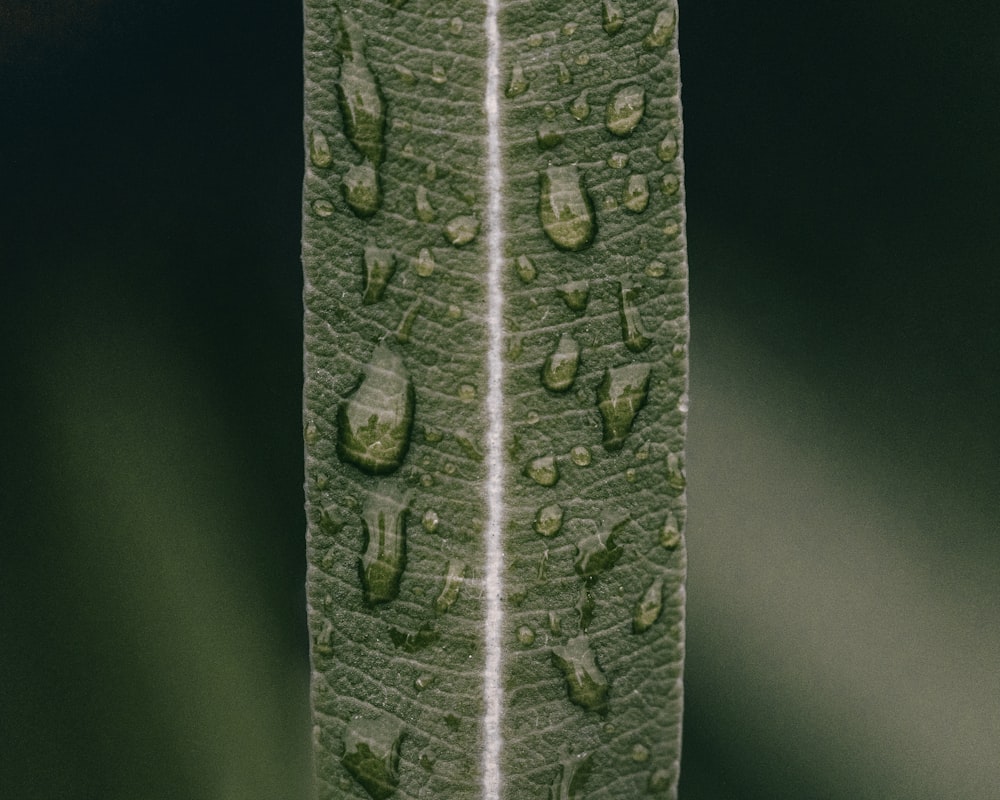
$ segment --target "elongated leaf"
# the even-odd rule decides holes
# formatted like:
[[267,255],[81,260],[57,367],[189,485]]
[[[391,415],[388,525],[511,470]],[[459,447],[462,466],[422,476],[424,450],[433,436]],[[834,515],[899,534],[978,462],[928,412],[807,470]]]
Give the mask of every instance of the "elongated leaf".
[[684,428],[686,411],[687,309],[681,180],[679,84],[674,1],[569,3],[397,0],[341,5],[307,2],[304,245],[306,320],[305,425],[316,768],[321,798],[553,799],[675,796],[679,757],[683,631]]

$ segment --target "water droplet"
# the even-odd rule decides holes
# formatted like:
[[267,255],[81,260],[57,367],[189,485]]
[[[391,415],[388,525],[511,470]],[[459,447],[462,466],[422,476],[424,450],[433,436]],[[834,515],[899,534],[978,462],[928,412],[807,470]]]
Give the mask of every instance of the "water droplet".
[[570,310],[581,314],[586,309],[589,299],[589,283],[585,280],[580,280],[567,283],[557,288],[557,292]]
[[634,633],[643,633],[653,625],[660,615],[662,610],[662,601],[663,579],[658,576],[647,589],[636,605],[633,615],[632,628]]
[[377,173],[372,163],[366,160],[360,164],[351,167],[343,178],[342,187],[344,198],[351,210],[360,218],[366,218],[372,216],[381,207],[381,192]]
[[421,751],[418,756],[418,760],[422,768],[423,768],[427,771],[432,771],[437,759],[436,754],[431,747],[428,746]]
[[547,123],[540,126],[536,133],[536,140],[540,149],[544,150],[553,148],[564,142],[565,134],[557,126],[551,123]]
[[651,364],[636,363],[607,369],[597,392],[598,406],[603,422],[603,443],[606,450],[613,451],[621,448],[633,425],[635,416],[646,403],[651,371]]
[[532,426],[537,424],[540,420],[540,415],[535,411],[530,411],[526,416],[526,423]]
[[570,114],[578,121],[583,121],[589,116],[591,109],[587,99],[587,92],[583,91],[578,97],[573,100],[568,109]]
[[363,294],[361,302],[365,305],[373,304],[381,299],[388,284],[395,272],[396,266],[394,254],[389,250],[368,246],[364,251]]
[[432,82],[440,86],[448,81],[447,74],[443,66],[439,64],[433,64],[430,78]]
[[646,176],[641,174],[631,174],[623,191],[622,201],[623,205],[630,211],[634,213],[640,213],[644,211],[648,205],[649,199],[649,191],[648,182]]
[[334,212],[334,207],[331,201],[325,198],[318,198],[312,202],[312,208],[314,213],[321,218],[326,218],[331,216]]
[[631,85],[619,90],[609,102],[606,108],[606,126],[610,132],[619,137],[627,136],[633,132],[641,120],[645,109],[645,93],[641,86]]
[[637,461],[642,462],[648,461],[650,456],[650,446],[648,442],[644,442],[635,450],[634,454]]
[[662,230],[664,237],[668,240],[673,240],[680,234],[681,228],[680,223],[674,220],[669,220],[664,226]]
[[676,11],[672,8],[668,8],[660,11],[655,19],[649,34],[643,39],[643,47],[649,50],[664,46],[669,42],[675,28],[676,22]]
[[559,478],[559,471],[554,456],[546,456],[534,459],[525,467],[525,474],[541,486],[550,487],[556,484]]
[[523,646],[529,646],[533,644],[535,640],[535,633],[529,626],[520,626],[517,631],[517,636],[519,643]]
[[462,310],[459,306],[454,304],[450,304],[446,312],[448,317],[453,320],[457,320],[462,318],[463,314]]
[[590,245],[594,238],[595,226],[593,205],[576,166],[550,167],[540,175],[540,202],[539,206],[541,223],[548,238],[560,249],[571,251],[579,251]]
[[321,474],[316,476],[315,481],[315,485],[317,489],[322,490],[326,489],[329,483],[329,479],[327,475]]
[[573,79],[570,71],[567,65],[563,62],[559,62],[558,67],[558,74],[557,79],[559,84],[565,85],[571,83]]
[[374,800],[385,800],[393,794],[399,783],[398,765],[399,759],[399,747],[404,727],[402,721],[386,712],[381,712],[376,719],[352,719],[348,724],[343,738],[344,750],[340,763]]
[[484,456],[477,446],[476,441],[471,434],[464,429],[457,429],[454,434],[454,438],[468,458],[474,461],[481,462]]
[[633,468],[627,468],[624,474],[626,481],[630,483],[634,483],[637,478],[637,471]]
[[410,69],[403,65],[397,63],[394,68],[398,76],[403,83],[408,86],[412,86],[417,83],[417,79],[414,73]]
[[574,22],[568,22],[563,25],[561,30],[562,34],[568,37],[572,37],[575,33],[578,27],[578,24]]
[[650,277],[657,278],[663,277],[667,271],[666,265],[659,261],[655,260],[650,262],[645,269],[645,273]]
[[510,81],[506,90],[506,96],[509,98],[514,98],[524,93],[529,88],[530,82],[526,77],[522,65],[516,63],[512,68]]
[[549,789],[549,800],[582,800],[582,793],[584,785],[591,772],[591,756],[585,752],[578,755],[565,757],[560,762],[557,774]]
[[603,198],[602,203],[602,209],[605,211],[613,211],[618,208],[618,203],[617,199],[609,195]]
[[562,508],[556,503],[540,508],[536,513],[533,525],[534,529],[540,536],[551,537],[557,534],[562,526],[564,513]]
[[395,627],[389,628],[389,637],[395,647],[411,654],[430,647],[440,639],[440,634],[430,621],[422,623],[418,629],[408,631]]
[[665,521],[659,537],[659,542],[661,546],[668,550],[673,550],[677,548],[680,543],[680,533],[678,524],[675,516],[671,511],[668,515]]
[[569,334],[563,334],[560,339],[555,350],[547,357],[543,365],[541,379],[544,386],[551,391],[558,392],[564,392],[571,388],[576,375],[580,357],[580,346]]
[[461,246],[469,243],[475,238],[479,230],[479,220],[472,216],[458,216],[449,221],[444,228],[444,235],[453,246]]
[[622,27],[624,23],[624,15],[620,6],[613,0],[603,0],[602,7],[602,26],[606,33],[612,35],[618,32]]
[[523,283],[531,283],[537,276],[537,271],[533,262],[526,255],[522,255],[517,258],[515,263],[518,276]]
[[548,611],[549,629],[553,634],[557,634],[561,633],[561,621],[558,614],[553,611]]
[[580,595],[574,608],[578,613],[580,630],[585,632],[588,628],[593,619],[596,606],[592,593],[584,585],[581,589]]
[[426,180],[432,182],[437,179],[438,169],[435,161],[431,161],[427,163],[424,173]]
[[453,17],[449,23],[449,32],[453,35],[458,35],[462,32],[464,25],[463,20],[459,17]]
[[535,48],[540,47],[544,43],[544,39],[541,33],[535,33],[529,35],[527,42],[529,46]]
[[555,666],[563,672],[567,685],[570,700],[586,710],[606,714],[608,709],[608,680],[596,662],[594,654],[590,647],[588,637],[583,633],[569,640],[565,646],[552,647],[552,658]]
[[333,160],[328,140],[322,130],[316,128],[311,131],[310,138],[310,158],[314,166],[321,168],[327,168],[331,166]]
[[580,445],[581,446],[576,446],[571,449],[570,456],[574,464],[582,467],[590,465],[592,458],[590,451],[587,447]]
[[434,675],[426,673],[420,675],[415,679],[414,684],[415,688],[419,691],[423,691],[424,689],[428,688],[434,683],[435,679]]
[[338,413],[338,456],[370,474],[385,474],[396,470],[401,464],[409,445],[415,397],[413,386],[401,358],[382,344],[375,349],[371,362],[365,368],[364,377],[354,394],[340,406]]
[[631,757],[634,762],[641,763],[648,761],[650,754],[648,748],[640,743],[636,743],[631,750]]
[[376,167],[380,165],[384,156],[385,107],[377,79],[369,67],[363,52],[363,35],[359,25],[344,12],[341,16],[341,35],[338,47],[341,56],[340,75],[336,87],[344,125],[345,135],[354,148]]
[[421,222],[428,223],[432,222],[435,217],[435,212],[429,201],[427,188],[423,185],[419,185],[416,190],[416,213],[417,217]]
[[365,542],[360,564],[362,581],[365,599],[369,604],[383,603],[393,600],[398,595],[400,579],[405,568],[406,552],[406,522],[407,508],[405,503],[391,497],[373,494],[365,508],[362,518],[365,536]]
[[443,589],[435,601],[434,607],[437,614],[443,614],[452,606],[457,599],[465,578],[467,566],[462,560],[452,560],[448,562]]
[[664,162],[669,162],[676,158],[679,150],[679,143],[675,134],[670,133],[658,144],[657,151],[657,155],[660,160]]
[[421,277],[428,277],[432,275],[436,267],[436,263],[433,258],[432,254],[428,248],[422,248],[419,253],[417,258],[414,263],[414,269],[417,275]]
[[678,453],[669,453],[667,459],[667,481],[669,486],[677,493],[682,492],[686,485],[686,476],[684,470],[682,458]]
[[428,533],[432,533],[436,531],[440,522],[439,515],[433,510],[428,509],[423,515],[421,521],[423,527]]
[[[322,507],[320,513],[319,522],[324,531],[333,536],[342,530],[344,522],[337,507],[333,505]],[[325,566],[329,554],[323,560]]]
[[[677,407],[682,414],[687,414],[689,410],[689,395],[685,392],[678,398]],[[683,356],[683,346],[676,346],[672,353],[675,358],[679,358]]]
[[619,301],[620,321],[623,339],[628,349],[636,353],[641,352],[649,347],[652,342],[645,334],[636,300],[638,292],[637,287],[628,281],[620,281],[619,286]]
[[661,189],[664,195],[670,196],[674,194],[679,190],[680,182],[678,176],[672,173],[668,173],[663,176],[661,183]]
[[332,640],[333,632],[333,624],[328,620],[324,620],[322,630],[315,635],[313,642],[313,650],[320,655],[328,657],[333,654]]
[[616,544],[616,529],[610,525],[605,524],[599,532],[584,537],[577,543],[577,556],[574,563],[574,568],[578,575],[584,578],[592,578],[612,568],[623,555],[624,549]]
[[304,439],[307,444],[312,445],[316,443],[320,438],[319,431],[315,423],[311,421],[305,426],[304,433]]
[[629,155],[621,152],[616,152],[607,158],[607,165],[613,169],[621,169],[628,165]]
[[590,54],[586,53],[581,53],[575,58],[575,63],[580,66],[585,66],[589,64],[591,59]]
[[666,792],[671,786],[673,782],[671,770],[660,768],[651,773],[648,781],[647,788],[649,792],[656,793]]
[[458,398],[464,402],[470,402],[476,399],[477,393],[476,387],[473,384],[463,383],[458,386]]

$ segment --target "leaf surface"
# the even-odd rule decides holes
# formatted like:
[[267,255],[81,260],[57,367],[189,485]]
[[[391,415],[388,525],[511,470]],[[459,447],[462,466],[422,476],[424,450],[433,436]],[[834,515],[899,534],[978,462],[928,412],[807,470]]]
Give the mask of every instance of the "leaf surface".
[[489,3],[399,0],[336,6],[319,2],[306,4],[306,173],[304,193],[306,502],[309,523],[308,578],[317,779],[321,798],[591,799],[676,795],[680,739],[685,513],[683,447],[687,401],[687,309],[676,10],[672,3]]

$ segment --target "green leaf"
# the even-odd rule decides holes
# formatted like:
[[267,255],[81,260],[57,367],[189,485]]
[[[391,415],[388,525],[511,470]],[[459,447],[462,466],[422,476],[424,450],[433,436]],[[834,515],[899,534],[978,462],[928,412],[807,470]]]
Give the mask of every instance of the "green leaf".
[[685,504],[683,451],[687,398],[687,310],[676,11],[673,1],[575,4],[397,1],[306,4],[306,174],[304,194],[306,483],[316,765],[321,798],[553,799],[676,796],[682,693]]

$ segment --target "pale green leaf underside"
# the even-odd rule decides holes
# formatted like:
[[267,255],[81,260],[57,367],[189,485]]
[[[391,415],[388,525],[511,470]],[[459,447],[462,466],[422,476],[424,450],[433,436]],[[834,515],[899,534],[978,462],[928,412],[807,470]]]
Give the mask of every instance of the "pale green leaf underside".
[[[674,796],[678,774],[683,650],[684,506],[683,446],[687,397],[687,311],[676,12],[672,1],[579,3],[500,3],[500,136],[503,177],[503,391],[502,746],[499,750],[502,796],[508,800]],[[488,230],[485,3],[398,0],[341,6],[307,1],[304,229],[308,579],[318,786],[325,798],[482,798],[486,597],[487,458]]]

